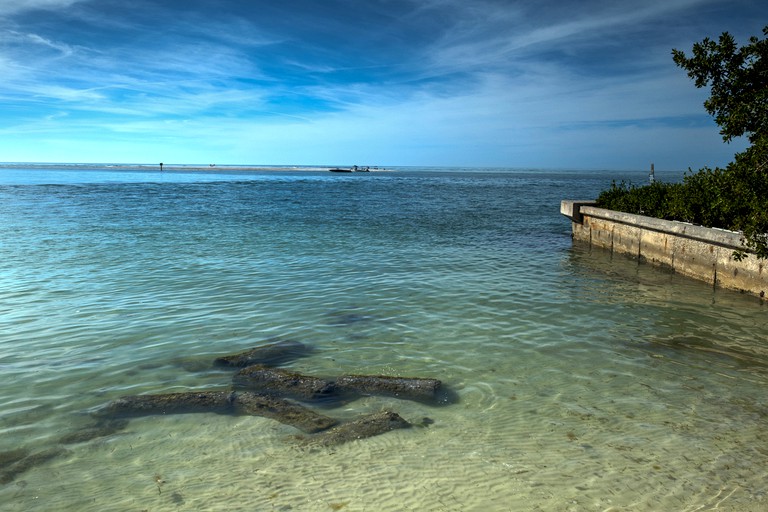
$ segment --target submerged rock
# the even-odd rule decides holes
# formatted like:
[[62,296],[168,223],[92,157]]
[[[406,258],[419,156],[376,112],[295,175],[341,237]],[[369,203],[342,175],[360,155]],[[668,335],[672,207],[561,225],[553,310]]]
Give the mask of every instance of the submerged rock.
[[300,342],[292,340],[279,340],[238,353],[219,357],[214,360],[214,365],[226,367],[244,367],[258,364],[269,365],[278,365],[306,355],[312,350],[309,347]]
[[330,326],[347,326],[363,322],[369,322],[376,319],[374,316],[367,314],[358,312],[357,307],[350,310],[340,310],[329,313],[327,316]]
[[338,423],[335,419],[320,414],[298,404],[280,398],[249,392],[240,392],[235,395],[234,404],[236,414],[256,415],[270,418],[294,427],[307,433],[318,432],[329,428]]
[[124,396],[117,399],[106,406],[99,414],[110,417],[131,417],[162,414],[175,414],[209,412],[222,413],[230,413],[234,410],[232,405],[233,397],[231,391],[200,391],[194,392]]
[[89,441],[101,437],[109,436],[126,428],[128,424],[128,419],[103,419],[95,424],[66,434],[57,441],[62,444],[72,444]]
[[323,400],[327,405],[349,400],[365,395],[389,396],[437,405],[457,402],[455,394],[443,386],[440,380],[427,378],[379,376],[373,375],[344,375],[334,380],[315,377],[294,372],[285,369],[273,368],[262,365],[255,365],[241,369],[233,378],[233,383],[236,388],[252,390],[262,394],[292,398],[300,400]]
[[40,451],[24,457],[3,468],[0,472],[0,484],[6,484],[12,482],[16,477],[34,467],[42,464],[56,457],[70,453],[69,451],[61,447],[56,447]]
[[387,410],[364,416],[358,419],[335,427],[311,437],[304,441],[304,444],[308,446],[330,446],[342,444],[350,441],[372,437],[378,435],[397,429],[410,428],[411,424],[393,411]]
[[338,422],[334,419],[324,416],[298,404],[282,399],[249,392],[215,391],[200,391],[196,392],[125,396],[113,401],[98,413],[102,416],[122,418],[155,415],[213,412],[221,414],[234,414],[253,415],[271,418],[309,433],[329,428]]
[[0,452],[0,468],[16,462],[28,456],[31,451],[27,448],[19,448],[11,450]]
[[334,383],[324,379],[292,372],[284,369],[272,368],[261,365],[253,365],[240,370],[233,378],[233,383],[236,387],[252,390],[264,394],[294,398],[302,400],[313,400],[331,396],[334,391]]
[[380,395],[426,402],[437,402],[439,398],[442,384],[440,380],[428,378],[417,378],[382,376],[350,375],[346,375],[336,378],[335,385],[337,391],[343,393],[354,393],[366,395]]

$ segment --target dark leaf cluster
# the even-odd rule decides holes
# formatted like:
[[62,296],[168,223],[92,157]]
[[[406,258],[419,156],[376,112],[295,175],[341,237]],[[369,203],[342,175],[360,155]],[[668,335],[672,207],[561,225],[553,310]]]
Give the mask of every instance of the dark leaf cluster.
[[[704,104],[707,111],[712,115],[719,126],[724,140],[729,141],[736,137],[747,135],[751,143],[755,143],[760,136],[768,133],[768,38],[762,40],[752,36],[748,45],[738,47],[732,35],[725,31],[716,42],[708,38],[693,45],[692,56],[688,57],[682,50],[672,49],[673,61],[680,67],[687,71],[688,76],[694,80],[697,87],[711,86],[711,94]],[[763,30],[763,35],[768,36],[768,25]]]

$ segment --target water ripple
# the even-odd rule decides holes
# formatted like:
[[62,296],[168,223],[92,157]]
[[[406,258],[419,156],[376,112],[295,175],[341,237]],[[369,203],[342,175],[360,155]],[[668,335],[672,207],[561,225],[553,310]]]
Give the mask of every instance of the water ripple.
[[0,453],[20,446],[51,447],[65,433],[88,426],[88,412],[121,395],[229,388],[232,373],[211,367],[213,359],[275,339],[294,339],[315,348],[309,356],[289,364],[296,371],[330,378],[347,373],[438,378],[458,396],[456,404],[433,406],[393,398],[369,397],[322,410],[342,421],[388,407],[417,424],[431,424],[307,454],[298,448],[295,429],[267,419],[212,415],[142,418],[117,435],[68,448],[70,454],[39,465],[0,492],[9,510],[206,509],[367,510],[372,501],[385,510],[499,510],[499,502],[508,508],[674,510],[759,503],[766,495],[768,452],[760,448],[768,417],[766,319],[760,303],[633,262],[573,246],[555,206],[566,196],[590,197],[606,176],[497,173],[482,175],[419,173],[357,180],[321,176],[254,179],[211,183],[149,183],[0,187],[0,367],[6,380],[0,392]]

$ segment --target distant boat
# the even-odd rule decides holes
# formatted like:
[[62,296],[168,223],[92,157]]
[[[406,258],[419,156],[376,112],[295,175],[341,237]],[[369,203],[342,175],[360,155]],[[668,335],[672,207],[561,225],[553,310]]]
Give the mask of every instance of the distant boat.
[[366,167],[360,168],[356,165],[351,168],[330,168],[329,171],[332,172],[342,172],[346,173],[357,172],[370,172],[370,167]]

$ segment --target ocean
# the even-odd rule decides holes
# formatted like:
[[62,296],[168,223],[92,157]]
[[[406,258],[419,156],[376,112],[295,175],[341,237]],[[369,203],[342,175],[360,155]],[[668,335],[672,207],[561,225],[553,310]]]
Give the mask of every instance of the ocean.
[[[765,510],[768,506],[768,313],[762,301],[571,242],[569,220],[558,213],[562,199],[591,199],[614,181],[647,182],[647,172],[514,169],[397,168],[366,173],[331,173],[321,168],[201,168],[104,165],[14,165],[0,169],[0,511],[474,511]],[[211,413],[145,415],[90,435],[107,405],[124,396],[230,390],[237,369],[215,367],[214,359],[280,340],[300,342],[309,352],[278,364],[286,370],[329,380],[348,374],[439,379],[448,395],[434,402],[366,393],[335,402],[297,402],[343,424],[383,410],[393,411],[414,426],[324,447],[308,444],[316,436],[269,417]],[[679,181],[683,174],[656,172],[656,179]]]

